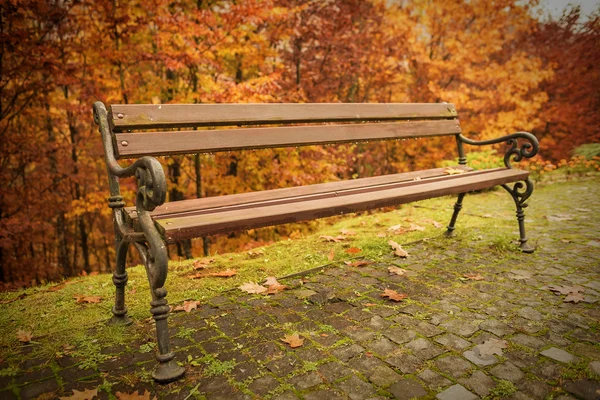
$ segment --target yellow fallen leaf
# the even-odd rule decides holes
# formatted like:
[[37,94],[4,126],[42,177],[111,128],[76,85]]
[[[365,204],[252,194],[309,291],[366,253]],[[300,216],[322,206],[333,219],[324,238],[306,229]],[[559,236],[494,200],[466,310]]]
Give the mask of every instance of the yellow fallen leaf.
[[247,293],[254,294],[258,294],[267,292],[268,289],[265,287],[253,282],[247,282],[238,287],[240,288],[239,289]]
[[408,297],[407,295],[403,293],[399,293],[396,291],[389,289],[385,289],[383,293],[382,292],[381,297],[387,297],[391,300],[398,302]]
[[304,339],[299,337],[299,333],[294,333],[290,335],[287,335],[281,339],[283,342],[288,343],[291,348],[296,348],[302,346],[303,344]]
[[389,239],[388,243],[393,249],[394,250],[394,254],[400,257],[404,258],[408,257],[408,253],[403,249],[402,249],[401,245],[394,241],[390,240]]
[[461,169],[453,168],[449,167],[445,169],[444,172],[449,175],[459,174],[463,174],[465,171]]

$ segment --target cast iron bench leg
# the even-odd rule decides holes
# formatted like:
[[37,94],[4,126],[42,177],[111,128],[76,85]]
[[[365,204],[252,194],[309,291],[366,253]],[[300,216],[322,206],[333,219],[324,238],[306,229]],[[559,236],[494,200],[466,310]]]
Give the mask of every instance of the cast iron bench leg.
[[132,324],[132,320],[127,315],[127,309],[125,305],[125,287],[128,280],[128,276],[126,270],[126,258],[129,246],[129,242],[117,237],[118,241],[116,249],[116,267],[113,276],[113,281],[116,290],[115,295],[115,304],[112,309],[113,317],[108,321],[109,325],[128,325]]
[[449,237],[453,236],[458,215],[462,208],[462,203],[466,193],[460,193],[454,206],[454,209],[452,217],[450,222],[445,233],[446,236]]
[[516,214],[519,227],[520,239],[520,249],[526,253],[532,253],[536,250],[534,247],[527,243],[528,240],[526,236],[524,220],[525,219],[524,210],[527,206],[526,201],[531,195],[533,190],[533,182],[528,178],[525,182],[516,182],[512,188],[505,184],[501,186],[512,196],[516,206]]

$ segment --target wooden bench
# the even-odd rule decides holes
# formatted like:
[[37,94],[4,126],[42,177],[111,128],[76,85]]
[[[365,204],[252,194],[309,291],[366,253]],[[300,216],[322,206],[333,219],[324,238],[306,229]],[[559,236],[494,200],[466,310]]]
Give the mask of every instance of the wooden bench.
[[[169,313],[165,285],[168,264],[167,243],[190,238],[318,218],[453,194],[459,195],[446,233],[452,233],[466,193],[501,185],[510,193],[516,205],[520,237],[520,248],[525,252],[532,252],[525,234],[523,209],[534,188],[527,171],[511,168],[511,161],[534,156],[538,150],[538,141],[531,133],[520,132],[488,141],[475,141],[462,136],[456,110],[452,104],[246,104],[146,105],[112,105],[108,111],[102,102],[94,103],[94,118],[100,129],[104,146],[110,189],[109,205],[113,210],[116,239],[116,269],[112,278],[117,290],[111,323],[130,324],[124,299],[124,290],[127,280],[125,265],[129,243],[138,250],[146,267],[152,293],[151,312],[155,320],[159,353],[157,357],[159,363],[153,375],[158,382],[169,382],[182,376],[185,370],[176,364],[169,346],[167,319]],[[454,136],[457,144],[458,168],[464,169],[464,173],[450,175],[440,168],[320,184],[165,203],[167,188],[165,174],[161,165],[153,156],[352,142],[375,140],[387,140],[446,135]],[[509,146],[504,159],[506,167],[474,171],[467,167],[463,145],[486,145],[506,142]],[[119,189],[119,178],[137,177],[138,186],[135,207],[126,207]],[[136,159],[128,167],[121,167],[117,159]],[[189,129],[209,126],[214,129]]]

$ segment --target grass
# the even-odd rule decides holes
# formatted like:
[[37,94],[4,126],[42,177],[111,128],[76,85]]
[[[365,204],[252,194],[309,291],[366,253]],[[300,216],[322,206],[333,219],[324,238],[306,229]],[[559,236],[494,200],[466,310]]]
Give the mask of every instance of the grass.
[[[472,247],[474,259],[479,255],[483,261],[493,262],[494,258],[509,258],[519,253],[515,244],[518,234],[513,201],[502,189],[467,197],[457,225],[457,235],[451,239],[443,237],[444,228],[435,228],[431,220],[447,225],[455,199],[447,197],[428,200],[383,211],[362,213],[320,220],[316,232],[297,239],[281,241],[262,248],[262,253],[257,257],[246,252],[215,255],[208,271],[236,268],[237,274],[229,278],[213,278],[189,279],[194,272],[192,260],[170,262],[167,284],[169,304],[176,306],[186,300],[198,300],[202,303],[250,281],[261,282],[268,276],[279,277],[329,265],[339,265],[345,261],[363,258],[378,261],[392,262],[401,267],[417,266],[423,268],[423,273],[436,273],[436,253],[445,252],[447,246],[456,244]],[[111,315],[114,288],[110,275],[102,275],[73,278],[58,284],[53,284],[11,292],[0,293],[0,301],[4,303],[0,321],[4,334],[0,336],[0,360],[4,361],[0,376],[19,373],[16,367],[22,358],[18,350],[24,347],[29,350],[28,357],[39,355],[53,356],[67,354],[83,355],[92,366],[104,361],[99,348],[117,344],[132,345],[141,352],[150,352],[154,350],[148,342],[153,342],[152,323],[149,312],[150,293],[144,267],[137,266],[128,268],[129,280],[126,290],[126,303],[134,325],[126,328],[110,327],[103,324]],[[399,242],[411,254],[411,242],[424,241],[424,246],[436,247],[424,266],[410,256],[406,259],[393,258],[388,240]],[[389,226],[398,225],[407,226],[414,224],[423,226],[425,230],[398,234],[388,231]],[[543,211],[536,209],[536,199],[541,197],[539,190],[534,193],[531,207],[526,210],[526,218],[541,218]],[[95,304],[79,304],[74,300],[75,295],[101,296],[102,302]],[[339,243],[325,242],[320,236],[339,236],[342,230],[356,232]],[[18,342],[16,333],[19,329],[33,333],[33,341],[26,345]],[[189,338],[193,331],[181,330],[173,332],[176,337]],[[555,190],[564,190],[555,185],[543,189],[549,198]],[[361,249],[360,254],[345,252],[352,247]],[[494,218],[484,217],[493,209]],[[463,272],[456,271],[457,280]],[[329,328],[322,325],[324,333]]]

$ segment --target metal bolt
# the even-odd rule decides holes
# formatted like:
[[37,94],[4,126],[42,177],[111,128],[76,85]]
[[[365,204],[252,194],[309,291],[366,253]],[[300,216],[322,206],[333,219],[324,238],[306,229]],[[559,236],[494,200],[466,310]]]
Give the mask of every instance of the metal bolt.
[[121,143],[122,146],[124,147],[128,146],[128,141],[123,140]]
[[120,113],[116,116],[120,119],[123,119],[124,118],[124,114]]

